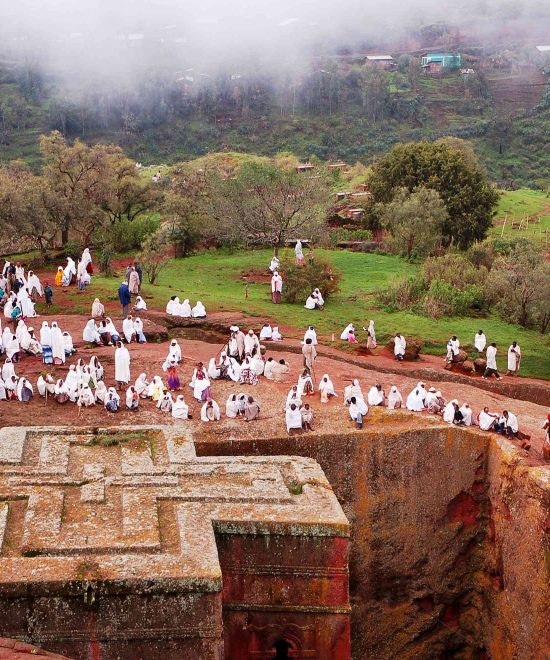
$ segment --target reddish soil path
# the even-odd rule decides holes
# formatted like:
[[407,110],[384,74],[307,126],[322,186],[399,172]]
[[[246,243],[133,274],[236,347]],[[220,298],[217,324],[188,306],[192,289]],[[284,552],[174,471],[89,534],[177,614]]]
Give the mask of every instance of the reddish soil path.
[[[206,426],[199,421],[200,404],[193,401],[188,383],[196,360],[207,362],[222,349],[222,342],[213,343],[196,339],[179,339],[185,358],[180,370],[182,389],[193,416],[189,424],[211,434],[219,435],[229,442],[234,438],[285,435],[283,408],[287,393],[299,374],[302,361],[299,339],[288,338],[280,344],[268,344],[268,354],[277,359],[284,357],[291,365],[291,376],[288,383],[273,383],[262,378],[256,387],[216,381],[213,385],[213,395],[224,413],[226,399],[231,393],[249,392],[260,400],[262,420],[249,425],[240,420],[222,419],[221,423]],[[379,381],[388,393],[391,384],[397,385],[405,398],[418,382],[418,363],[395,363],[385,348],[378,349],[379,354],[369,357],[356,356],[333,348],[321,347],[315,370],[318,379],[325,373],[330,374],[340,398],[322,405],[317,394],[309,400],[315,412],[315,430],[324,433],[353,427],[341,399],[344,386],[353,378],[360,378],[365,396],[371,385]],[[28,404],[0,402],[0,425],[70,425],[115,426],[127,424],[173,424],[173,418],[158,411],[152,402],[144,401],[137,412],[122,410],[113,416],[100,407],[79,411],[73,403],[62,405],[36,397]],[[429,386],[432,381],[447,399],[456,398],[469,403],[476,413],[486,404],[494,412],[508,408],[518,415],[521,429],[532,436],[533,448],[529,455],[529,463],[539,464],[543,434],[541,427],[549,411],[547,407],[527,401],[515,400],[499,392],[479,389],[479,378],[466,378],[464,382],[450,382],[453,375],[443,370],[441,359],[428,356],[419,363],[430,367],[442,380],[423,379]],[[87,362],[95,353],[106,367],[106,386],[114,385],[114,351],[113,347],[88,348],[80,341],[86,318],[81,316],[58,316],[60,326],[71,333],[78,352],[69,362],[73,365],[80,356]],[[168,352],[168,341],[129,346],[132,359],[131,372],[133,381],[143,370],[149,377],[162,374],[161,365]],[[44,367],[40,358],[26,356],[16,366],[17,375],[26,375],[33,384]],[[410,414],[375,411],[373,417],[387,419],[389,423],[402,423],[403,417],[412,421],[414,417],[440,424],[441,418],[422,413]],[[209,317],[209,323],[214,318],[228,325],[236,320],[234,314],[216,314]],[[65,377],[69,364],[55,370],[54,377]],[[56,320],[52,317],[40,317],[34,320],[34,327],[38,329],[43,320]],[[120,317],[113,315],[116,325],[120,328]],[[258,326],[258,319],[253,319],[254,328]]]

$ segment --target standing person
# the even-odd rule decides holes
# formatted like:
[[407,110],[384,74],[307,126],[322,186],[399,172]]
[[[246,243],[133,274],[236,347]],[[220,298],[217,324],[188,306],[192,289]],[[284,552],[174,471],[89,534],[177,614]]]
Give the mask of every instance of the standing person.
[[139,289],[141,292],[141,288],[143,279],[143,273],[142,269],[137,260],[134,260],[133,265],[134,268],[138,276],[139,280]]
[[314,345],[311,337],[308,337],[305,342],[302,348],[303,360],[303,364],[308,373],[309,374],[313,372],[315,360],[317,356],[317,352]]
[[117,382],[119,390],[124,386],[127,387],[130,381],[130,354],[127,348],[119,341],[116,344],[117,347],[115,351],[115,379]]
[[519,371],[521,359],[521,350],[519,346],[516,341],[513,341],[508,350],[507,375],[516,375]]
[[280,304],[282,291],[283,282],[282,278],[278,272],[279,271],[275,271],[272,277],[271,283],[272,293],[272,302],[275,304]]
[[447,346],[447,353],[445,361],[449,364],[453,362],[455,357],[459,355],[460,349],[460,342],[454,334],[449,340]]
[[498,381],[503,378],[498,371],[496,360],[497,351],[497,347],[495,341],[487,348],[486,355],[486,368],[482,378],[486,379],[492,375],[495,375]]
[[485,350],[487,341],[484,332],[480,329],[476,334],[474,340],[474,344],[476,349],[479,353],[483,353]]
[[542,428],[546,431],[546,436],[544,441],[542,450],[543,452],[543,457],[546,462],[550,462],[550,414],[548,414],[545,422]]
[[135,267],[132,266],[130,270],[128,281],[128,287],[131,295],[136,295],[136,297],[139,293],[140,287],[140,282],[138,273],[136,271]]
[[48,282],[45,282],[44,292],[45,300],[46,304],[48,308],[50,307],[53,301],[53,290]]
[[406,345],[406,341],[404,337],[398,332],[394,338],[394,353],[396,361],[403,361],[405,356]]
[[299,238],[298,240],[295,247],[296,264],[300,266],[304,264],[304,258],[302,242]]
[[119,299],[122,307],[122,314],[123,320],[127,318],[129,310],[129,306],[131,302],[131,296],[127,281],[123,281],[119,287],[118,292]]

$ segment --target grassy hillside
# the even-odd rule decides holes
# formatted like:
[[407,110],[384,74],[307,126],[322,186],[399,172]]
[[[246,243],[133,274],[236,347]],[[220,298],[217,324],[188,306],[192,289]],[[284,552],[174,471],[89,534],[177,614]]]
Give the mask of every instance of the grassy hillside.
[[550,197],[539,191],[524,189],[513,191],[507,191],[502,194],[495,219],[493,228],[490,233],[491,237],[515,238],[522,237],[534,240],[547,250],[550,246]]
[[[208,310],[240,311],[252,315],[267,316],[284,325],[302,329],[313,323],[326,341],[334,333],[337,339],[343,328],[352,321],[359,329],[372,318],[375,322],[379,341],[385,341],[398,330],[408,337],[417,337],[425,341],[425,351],[444,356],[448,337],[456,333],[467,350],[471,350],[475,333],[481,326],[490,341],[496,341],[500,348],[499,365],[504,368],[507,348],[513,340],[518,340],[523,352],[522,373],[527,376],[550,378],[550,353],[547,346],[549,337],[505,323],[493,317],[481,319],[459,318],[435,320],[407,312],[389,313],[376,308],[375,293],[397,278],[414,273],[418,267],[393,256],[353,253],[345,251],[319,251],[330,259],[344,274],[340,292],[330,299],[323,312],[306,310],[301,303],[275,306],[271,303],[268,279],[264,277],[262,282],[250,282],[246,299],[243,275],[266,270],[272,254],[266,249],[229,254],[213,251],[180,260],[172,260],[160,276],[158,286],[145,285],[145,295],[150,309],[164,309],[171,295],[178,295],[180,299],[189,298],[193,305],[199,298]],[[55,290],[56,299],[70,299],[73,311],[87,315],[94,297],[98,296],[104,301],[117,301],[117,289],[120,283],[120,277],[108,278],[94,277],[92,287],[83,296],[75,290]]]

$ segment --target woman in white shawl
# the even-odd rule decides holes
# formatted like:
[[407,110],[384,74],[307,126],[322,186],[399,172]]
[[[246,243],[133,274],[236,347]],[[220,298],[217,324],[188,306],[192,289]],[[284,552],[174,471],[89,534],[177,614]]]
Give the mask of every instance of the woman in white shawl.
[[115,351],[115,380],[118,384],[120,389],[123,385],[127,386],[130,381],[130,363],[131,361],[130,354],[127,348],[119,341],[117,343],[117,347]]
[[334,389],[333,383],[328,374],[324,374],[319,383],[318,388],[321,395],[321,403],[327,403],[330,397],[337,397],[336,393]]
[[37,381],[37,390],[40,396],[44,397],[48,394],[53,396],[55,392],[55,382],[53,378],[50,374],[41,374]]
[[521,359],[521,350],[519,346],[516,341],[513,341],[508,350],[507,371],[507,375],[516,375],[519,371]]
[[480,353],[484,353],[486,348],[487,341],[484,332],[480,329],[475,335],[474,339],[474,343],[476,350]]
[[134,321],[134,327],[136,334],[136,338],[138,343],[147,343],[146,337],[144,333],[144,325],[142,320],[138,316]]
[[251,360],[252,367],[258,377],[264,374],[265,367],[265,363],[263,359],[260,354],[256,354]]
[[184,318],[191,318],[193,314],[192,315],[192,310],[190,304],[189,299],[184,299],[183,303],[180,306],[179,315]]
[[193,382],[192,380],[193,394],[194,398],[199,401],[204,401],[209,398],[210,386],[210,382],[204,370],[200,371],[195,370],[194,377]]
[[104,405],[108,412],[117,412],[120,406],[120,396],[113,387],[110,387],[105,398]]
[[368,393],[367,398],[367,402],[371,407],[380,406],[384,406],[385,400],[385,395],[384,391],[379,383],[371,387]]
[[318,343],[317,335],[314,326],[309,326],[304,335],[304,340],[303,338],[302,344],[305,344],[307,339],[311,339],[313,345],[317,345]]
[[4,311],[3,309],[4,316],[6,319],[11,320],[11,314],[13,310],[16,300],[15,296],[10,295],[10,296],[4,306]]
[[134,311],[147,311],[147,306],[143,298],[139,295],[138,295],[136,299],[134,307]]
[[471,408],[466,401],[459,409],[462,414],[463,418],[463,422],[465,426],[473,426],[473,412]]
[[30,293],[31,299],[38,297],[42,297],[43,291],[41,283],[37,275],[33,271],[29,271],[28,274],[27,284],[27,288]]
[[90,319],[87,323],[83,331],[83,341],[92,344],[97,345],[101,345],[101,339],[95,323],[93,319]]
[[106,386],[103,381],[98,381],[95,392],[95,398],[98,403],[104,404],[107,397],[108,391]]
[[22,402],[27,403],[32,399],[33,395],[33,389],[32,385],[25,377],[21,377],[18,382],[16,392],[18,400]]
[[201,409],[201,421],[205,422],[218,421],[220,420],[220,412],[219,405],[213,399],[208,399],[204,404]]
[[120,335],[113,322],[111,318],[107,316],[105,320],[107,332],[110,333],[111,339],[111,340],[114,344],[120,340]]
[[400,333],[396,333],[394,340],[394,353],[396,360],[401,361],[404,359],[406,350],[406,341],[404,337]]
[[321,307],[324,306],[324,298],[321,293],[319,289],[320,288],[315,288],[313,292],[314,297],[315,296],[318,303]]
[[300,239],[299,238],[295,246],[295,252],[296,264],[299,265],[303,265],[304,261],[303,247]]
[[287,432],[289,435],[292,429],[302,429],[302,416],[298,406],[294,403],[292,403],[285,413],[285,421],[287,429]]
[[176,315],[179,309],[180,304],[179,302],[179,298],[176,296],[172,296],[168,302],[166,308],[166,313],[170,315]]
[[92,305],[91,314],[94,319],[96,319],[103,318],[105,311],[104,305],[100,302],[99,298],[96,298],[93,303]]
[[64,364],[66,359],[65,350],[63,339],[63,335],[60,328],[58,326],[57,322],[53,321],[51,328],[51,345],[53,358],[56,365]]
[[65,384],[62,379],[58,379],[55,386],[54,395],[55,400],[59,403],[65,403],[69,398]]
[[24,321],[20,320],[15,331],[15,335],[17,339],[20,343],[22,337],[27,331],[27,327]]
[[260,332],[260,336],[259,337],[260,341],[271,341],[273,337],[273,332],[271,327],[269,323],[265,323],[262,327]]
[[15,362],[19,360],[20,345],[15,335],[10,335],[9,338],[5,344],[5,351],[8,358]]
[[281,341],[283,338],[282,334],[280,333],[279,328],[278,326],[274,326],[272,332],[272,340],[275,341]]
[[166,413],[171,412],[173,405],[173,401],[172,396],[169,392],[165,392],[159,399],[157,404],[157,408],[162,412]]
[[125,338],[127,343],[130,343],[137,340],[136,332],[133,319],[130,314],[126,319],[123,320],[122,329]]
[[135,382],[134,387],[139,397],[145,399],[148,395],[148,391],[149,383],[147,379],[146,373],[141,373]]
[[64,269],[63,274],[63,278],[62,285],[65,287],[70,286],[73,276],[76,276],[76,266],[74,261],[71,257],[67,257],[67,264]]
[[221,369],[218,368],[216,364],[216,360],[214,357],[210,359],[207,372],[208,373],[208,377],[213,380],[219,379],[221,375]]
[[67,393],[73,403],[76,399],[76,395],[78,391],[78,385],[80,381],[79,377],[77,373],[75,365],[70,365],[69,370],[66,376],[64,384]]
[[147,396],[156,402],[161,398],[164,392],[165,388],[162,379],[158,376],[154,376],[148,387]]
[[103,380],[104,374],[104,369],[96,355],[91,357],[89,364],[90,372],[92,376],[96,382]]
[[240,409],[236,394],[232,394],[226,401],[226,416],[231,419],[236,418],[239,414]]
[[11,339],[12,337],[12,333],[9,327],[6,326],[3,331],[2,336],[2,344],[5,350],[7,345]]
[[354,324],[350,323],[346,327],[341,334],[340,339],[344,341],[348,341],[349,339],[350,333],[354,334],[355,331]]
[[172,339],[169,348],[168,360],[170,361],[175,360],[179,364],[182,358],[182,353],[180,345],[176,339]]
[[62,336],[63,344],[66,356],[72,356],[75,352],[73,341],[71,336],[68,331],[63,331]]
[[173,404],[172,409],[172,416],[174,419],[187,420],[189,417],[189,406],[185,403],[183,393],[177,396],[176,400]]
[[389,392],[387,406],[389,410],[398,409],[403,406],[403,401],[401,393],[395,385],[392,385]]
[[91,389],[86,383],[80,387],[77,402],[78,407],[90,407],[96,404],[96,400],[94,394]]
[[8,400],[7,399],[7,394],[5,386],[5,384],[2,378],[0,376],[0,401]]
[[352,383],[344,388],[344,404],[349,405],[352,397],[354,397],[358,400],[359,399],[364,400],[364,396],[358,379],[354,379]]
[[377,345],[374,325],[374,321],[370,319],[367,331],[368,336],[367,341],[367,348],[372,349],[376,348]]
[[19,303],[21,308],[22,316],[26,318],[31,318],[37,316],[34,305],[28,293],[26,288],[22,287],[19,291],[17,295],[17,299]]
[[1,375],[4,382],[7,382],[12,376],[16,376],[14,365],[11,358],[7,357],[2,367],[2,371]]
[[86,247],[83,251],[81,257],[81,263],[83,263],[85,269],[87,269],[88,265],[92,263],[92,260],[89,248]]
[[424,410],[424,404],[425,396],[419,382],[416,388],[411,391],[407,398],[406,407],[409,411],[420,412]]
[[51,349],[52,343],[52,334],[51,329],[47,321],[43,321],[40,331],[40,343],[42,347],[50,347]]
[[313,383],[312,379],[307,370],[304,370],[299,377],[297,386],[298,390],[298,394],[300,398],[305,395],[309,396],[313,395]]
[[206,315],[206,310],[202,302],[198,301],[196,305],[192,308],[192,317],[195,318],[206,318],[207,314]]
[[454,423],[456,410],[458,410],[458,402],[455,398],[446,405],[443,411],[443,417],[444,421],[450,424]]
[[127,387],[126,396],[126,407],[130,410],[137,410],[139,406],[139,396],[134,386]]

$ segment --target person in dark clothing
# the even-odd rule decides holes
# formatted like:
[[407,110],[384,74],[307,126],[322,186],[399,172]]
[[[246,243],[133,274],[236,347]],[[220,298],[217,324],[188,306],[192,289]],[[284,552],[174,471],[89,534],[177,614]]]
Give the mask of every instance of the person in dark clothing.
[[47,282],[46,281],[44,291],[45,301],[48,307],[52,304],[53,300],[53,291],[49,283]]
[[118,290],[119,299],[122,306],[122,314],[123,320],[127,318],[129,310],[129,306],[131,302],[131,296],[127,282],[123,281],[120,286]]
[[134,261],[134,267],[136,272],[137,272],[139,279],[139,283],[140,289],[141,289],[143,277],[143,272],[137,261]]

